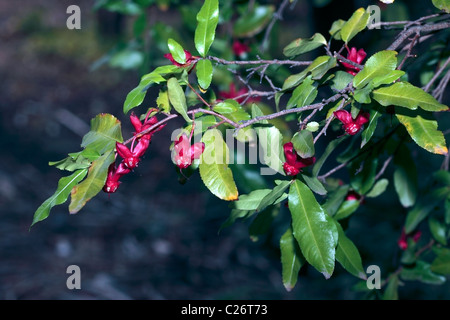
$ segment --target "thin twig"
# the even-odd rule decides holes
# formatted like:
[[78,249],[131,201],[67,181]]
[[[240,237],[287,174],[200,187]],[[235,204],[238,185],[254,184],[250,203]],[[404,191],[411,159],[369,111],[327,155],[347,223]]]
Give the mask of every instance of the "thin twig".
[[282,14],[285,9],[285,7],[289,4],[290,0],[284,0],[280,5],[278,9],[273,15],[272,19],[266,29],[263,40],[259,48],[260,52],[264,53],[266,49],[268,40],[273,27],[278,20],[282,20]]
[[426,92],[428,92],[432,85],[436,80],[439,77],[449,64],[450,62],[450,56],[445,62],[441,68],[436,72],[427,84],[423,89]]
[[259,65],[263,64],[278,65],[304,66],[310,65],[313,61],[304,61],[284,60],[280,60],[276,59],[270,60],[266,60],[262,59],[254,60],[243,61],[239,60],[232,61],[212,56],[208,56],[207,58],[220,64],[225,65]]

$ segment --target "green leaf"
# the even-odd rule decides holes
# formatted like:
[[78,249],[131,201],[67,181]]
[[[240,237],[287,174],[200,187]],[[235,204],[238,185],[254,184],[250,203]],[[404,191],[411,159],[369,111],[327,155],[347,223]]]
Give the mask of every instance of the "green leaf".
[[417,168],[416,167],[414,161],[408,148],[403,144],[395,155],[394,159],[395,169],[393,177],[394,186],[400,202],[403,207],[410,207],[414,205],[417,196],[418,180]]
[[69,206],[69,212],[72,214],[79,212],[85,205],[86,203],[101,191],[106,181],[108,169],[110,164],[114,162],[114,153],[112,149],[111,151],[106,153],[93,162],[89,170],[87,178],[82,182],[74,187],[71,192],[71,202]]
[[344,200],[334,216],[332,217],[336,220],[340,220],[348,217],[352,214],[358,209],[360,205],[360,201],[358,200]]
[[306,69],[301,72],[297,74],[290,75],[284,82],[282,89],[283,91],[288,90],[299,85],[308,75],[310,72],[313,80],[317,80],[323,77],[329,70],[337,65],[336,58],[325,55],[326,56],[320,56],[315,59]]
[[236,220],[242,218],[246,218],[253,213],[250,211],[236,209],[232,209],[230,214],[226,221],[220,226],[219,231],[219,232],[225,228],[229,227],[230,226],[235,223]]
[[437,203],[445,199],[450,193],[447,187],[439,187],[441,188],[434,189],[423,194],[418,200],[412,209],[408,213],[405,222],[405,232],[410,233],[415,230],[419,223],[425,219],[435,207]]
[[447,234],[446,236],[447,231],[445,225],[436,219],[431,217],[428,219],[429,227],[429,228],[434,239],[441,244],[445,246],[447,245]]
[[370,15],[364,8],[358,8],[352,15],[349,20],[345,22],[342,26],[340,30],[340,34],[343,41],[347,43],[357,34],[361,31],[365,29],[369,21]]
[[404,107],[413,110],[417,109],[418,106],[427,111],[441,111],[448,110],[448,107],[440,103],[431,95],[419,88],[407,82],[397,82],[392,85],[375,89],[372,93],[374,99],[384,106],[389,106],[391,105]]
[[420,281],[427,284],[439,285],[445,283],[446,279],[445,277],[434,273],[430,268],[430,264],[424,261],[417,261],[416,265],[412,268],[403,268],[400,273],[400,277],[404,280],[408,280],[410,281],[414,280],[416,281]]
[[394,70],[397,66],[397,52],[385,50],[376,53],[369,58],[366,62],[363,69],[354,76],[353,83],[354,87],[358,89],[362,88],[372,80],[376,78],[382,77]]
[[159,94],[156,101],[157,107],[158,108],[163,112],[170,113],[171,109],[171,106],[169,100],[168,91],[166,91],[160,90]]
[[204,90],[208,89],[211,83],[213,75],[213,69],[212,64],[210,60],[202,59],[197,62],[196,69],[196,73],[198,78],[198,82],[201,88]]
[[183,48],[178,42],[171,38],[169,38],[168,41],[168,46],[169,50],[172,55],[173,59],[180,64],[185,64],[186,62],[186,55]]
[[341,33],[342,26],[346,23],[346,21],[341,19],[337,19],[339,20],[334,21],[329,31],[330,35],[335,39],[338,40],[342,40]]
[[315,149],[313,140],[313,136],[311,132],[307,130],[302,130],[300,131],[295,133],[291,140],[293,144],[295,151],[303,158],[309,158],[315,155]]
[[270,189],[258,189],[260,190],[255,190],[251,192],[248,194],[244,194],[239,196],[238,200],[233,202],[233,208],[241,210],[252,211],[259,211],[258,208],[260,207],[261,203],[265,198],[269,194],[273,191]]
[[265,27],[271,20],[273,16],[275,9],[274,5],[268,5],[264,6],[260,5],[255,5],[252,10],[244,14],[234,22],[233,27],[233,36],[237,38],[252,37],[262,31]]
[[302,253],[308,262],[328,279],[332,275],[335,264],[335,252],[338,239],[338,232],[335,224],[329,216],[324,211],[318,203],[314,195],[308,187],[299,180],[295,180],[291,185],[289,193],[289,207],[292,218],[292,227],[294,236],[298,243]]
[[59,180],[57,189],[54,194],[43,203],[36,211],[34,215],[32,223],[30,227],[39,222],[45,219],[49,216],[50,211],[54,206],[62,204],[66,202],[73,187],[81,181],[86,175],[88,171],[87,169],[78,170],[71,175],[66,177],[64,177]]
[[283,49],[283,54],[290,58],[313,50],[319,47],[327,44],[327,42],[323,35],[316,33],[311,38],[305,39],[299,38],[293,41],[289,44]]
[[263,235],[269,232],[271,226],[274,219],[278,213],[280,209],[280,205],[278,205],[273,207],[268,210],[265,210],[257,214],[255,218],[251,223],[248,229],[249,235],[252,241],[258,241],[260,235]]
[[216,129],[211,129],[206,131],[201,140],[205,143],[205,149],[202,155],[199,167],[200,176],[204,184],[210,191],[212,193],[220,199],[230,201],[238,199],[238,191],[234,181],[232,171],[228,166],[229,160],[229,152],[228,147],[224,141],[221,132]]
[[360,89],[355,89],[354,93],[353,94],[353,98],[358,102],[362,104],[367,104],[371,103],[370,93],[372,92],[373,88],[374,87],[370,84]]
[[295,286],[297,282],[298,278],[298,274],[301,268],[304,264],[304,257],[302,256],[294,237],[291,228],[288,228],[282,236],[280,240],[281,261],[282,267],[282,278],[283,284],[287,291],[291,291]]
[[389,280],[386,288],[382,298],[384,300],[397,300],[399,299],[398,294],[398,289],[400,282],[397,274],[392,274],[389,278]]
[[312,104],[318,93],[316,86],[314,86],[314,80],[312,80],[312,76],[308,76],[293,92],[291,97],[287,103],[286,109],[289,109],[295,107],[301,107]]
[[72,172],[81,169],[85,169],[89,167],[91,163],[91,160],[87,159],[81,155],[81,152],[74,156],[70,156],[66,158],[59,161],[51,162],[49,162],[49,166],[54,166],[59,169],[62,170],[70,171]]
[[350,82],[354,79],[354,76],[350,74],[347,72],[340,70],[339,70],[335,72],[335,77],[332,79],[332,83],[331,88],[337,91],[340,91],[346,88]]
[[[214,107],[213,110],[227,116],[227,118],[235,122],[250,120],[251,116],[245,110],[236,100],[228,99],[222,102],[221,102]],[[255,133],[251,127],[252,126],[248,126],[238,131],[236,137],[237,141],[246,142],[252,141],[256,138],[254,135]]]
[[381,180],[377,181],[370,192],[366,194],[366,197],[373,198],[377,197],[383,193],[386,189],[389,183],[389,180],[385,179],[379,179]]
[[153,71],[141,77],[139,85],[127,94],[127,96],[123,106],[123,112],[126,114],[132,109],[140,105],[144,101],[148,88],[152,85],[161,83],[167,80],[162,75],[173,73],[178,73],[183,71],[183,68],[179,68],[173,65],[165,65],[157,68]]
[[336,250],[336,259],[344,268],[346,270],[353,275],[366,281],[367,277],[362,264],[362,260],[359,252],[357,248],[353,242],[347,237],[339,222],[334,221],[337,228],[338,234],[338,242]]
[[324,204],[322,204],[322,207],[329,216],[333,217],[341,206],[349,190],[349,186],[348,185],[344,185],[329,193],[329,194]]
[[192,121],[187,114],[187,106],[185,94],[177,79],[173,77],[169,79],[167,83],[168,87],[168,92],[169,100],[171,104],[174,108],[188,123],[192,122]]
[[442,155],[446,155],[448,151],[446,144],[445,138],[442,132],[437,129],[438,126],[437,121],[433,120],[426,119],[419,115],[415,116],[396,114],[397,119],[404,125],[407,131],[411,137],[416,143],[418,145],[429,152]]
[[283,195],[285,190],[290,186],[291,182],[292,181],[282,181],[280,184],[275,187],[268,193],[264,196],[258,205],[256,209],[256,211],[260,212],[262,211],[269,206],[277,202]]
[[110,150],[114,149],[116,142],[122,142],[123,140],[121,129],[121,123],[117,118],[110,114],[103,113],[96,116],[95,118],[91,119],[91,128],[89,132],[83,137],[81,145],[84,148],[92,150],[96,152],[101,155]]
[[448,13],[450,12],[450,1],[446,0],[432,0],[433,5],[440,10],[443,10]]
[[218,0],[206,0],[197,15],[197,26],[195,32],[194,38],[195,46],[197,50],[202,57],[206,56],[215,37],[215,32],[217,25],[219,21],[219,5]]
[[432,272],[434,272],[445,275],[449,275],[450,273],[450,249],[446,248],[440,248],[437,252],[437,257],[435,258],[431,264],[430,268]]
[[401,70],[392,70],[385,74],[376,77],[370,82],[372,83],[374,88],[376,88],[382,85],[392,84],[394,82],[404,75],[405,75],[405,72]]
[[303,178],[307,186],[315,193],[320,194],[318,195],[323,195],[327,194],[327,190],[325,188],[322,184],[317,177],[313,176],[311,177],[307,175],[302,175]]
[[375,109],[371,109],[370,112],[370,117],[369,122],[365,127],[364,131],[362,133],[362,137],[361,148],[362,148],[369,142],[373,135],[376,129],[378,121],[378,119],[381,115],[381,113]]

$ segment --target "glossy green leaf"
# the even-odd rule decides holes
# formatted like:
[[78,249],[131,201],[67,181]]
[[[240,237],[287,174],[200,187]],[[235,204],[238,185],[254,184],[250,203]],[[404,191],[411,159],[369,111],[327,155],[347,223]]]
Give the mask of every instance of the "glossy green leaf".
[[257,211],[258,208],[267,195],[271,193],[273,191],[270,189],[258,189],[260,190],[255,190],[251,192],[248,194],[243,194],[239,196],[238,200],[234,201],[233,204],[233,208],[241,210],[253,211]]
[[417,109],[419,107],[427,111],[441,111],[448,110],[448,107],[440,103],[431,95],[419,88],[407,82],[398,82],[386,87],[382,87],[374,90],[372,94],[374,99],[384,106],[389,106],[391,105],[404,107],[413,110]]
[[432,0],[433,5],[440,10],[444,10],[445,12],[450,13],[450,1],[446,0]]
[[275,187],[268,193],[264,196],[258,205],[256,209],[258,212],[262,211],[269,206],[277,202],[283,195],[285,191],[290,185],[292,181],[281,181],[281,183]]
[[372,84],[370,84],[360,89],[355,89],[354,93],[353,94],[353,98],[358,102],[362,104],[368,104],[372,102],[370,95],[373,90],[373,88]]
[[410,268],[403,268],[400,273],[400,277],[404,280],[411,281],[419,281],[428,284],[439,285],[445,283],[446,279],[444,276],[434,273],[430,268],[430,264],[424,261],[417,261],[414,267]]
[[329,216],[333,217],[341,206],[344,201],[347,194],[349,190],[349,186],[347,185],[343,185],[328,194],[325,203],[322,204],[322,207]]
[[170,78],[167,82],[168,90],[168,94],[169,100],[171,104],[174,108],[188,123],[192,122],[192,121],[187,114],[187,106],[186,99],[184,91],[178,82],[179,81],[175,78]]
[[323,35],[319,33],[316,33],[310,38],[305,39],[299,38],[293,41],[286,46],[283,50],[284,55],[291,58],[310,51],[322,46],[327,45],[327,42]]
[[308,262],[328,279],[332,275],[335,264],[335,252],[338,239],[338,232],[335,224],[329,216],[324,211],[319,204],[311,191],[307,186],[297,179],[291,184],[288,201],[292,219],[292,227],[294,236],[298,243],[302,253]]
[[418,145],[429,152],[442,155],[446,155],[448,151],[446,144],[445,138],[442,132],[437,129],[438,125],[437,121],[423,118],[421,115],[414,116],[406,115],[396,114],[397,119],[403,124],[411,137],[416,143]]
[[313,103],[318,93],[318,91],[312,79],[312,76],[308,76],[298,87],[294,89],[291,97],[287,103],[286,108],[289,109],[295,107],[302,107]]
[[[251,119],[250,115],[236,100],[232,99],[228,99],[221,102],[215,106],[213,110],[220,113],[225,116],[229,119],[237,123],[241,121],[246,121]],[[238,131],[236,137],[237,140],[243,142],[248,142],[256,140],[255,133],[250,125]]]
[[173,59],[180,64],[185,64],[186,62],[186,55],[183,48],[178,42],[171,38],[169,38],[168,41],[168,47]]
[[448,248],[440,248],[438,249],[436,258],[432,261],[430,268],[432,272],[434,272],[445,275],[450,275],[450,249]]
[[406,146],[402,145],[399,150],[395,155],[394,159],[395,169],[393,177],[394,186],[400,202],[403,207],[409,207],[413,206],[416,200],[417,195],[418,183],[418,175],[416,166],[414,161],[409,150]]
[[213,69],[212,64],[210,60],[202,59],[197,62],[196,68],[196,72],[198,80],[200,87],[204,90],[208,89],[211,83],[213,75]]
[[339,220],[344,219],[348,217],[352,214],[358,209],[360,205],[360,201],[358,200],[344,200],[334,216],[332,217],[336,220]]
[[354,76],[353,83],[354,87],[358,89],[362,88],[372,80],[380,77],[384,76],[394,70],[397,66],[397,52],[385,50],[376,53],[369,58],[366,62],[363,69]]
[[206,131],[201,140],[205,143],[205,149],[202,155],[199,167],[200,176],[203,182],[212,194],[223,200],[231,201],[238,199],[238,192],[231,169],[228,167],[229,159],[229,150],[224,140],[220,131],[216,129],[211,129]]
[[382,85],[386,85],[391,84],[397,80],[404,75],[405,75],[405,72],[401,70],[393,70],[391,71],[390,71],[385,74],[379,75],[371,80],[371,84],[372,83],[374,88],[376,88]]
[[71,191],[74,186],[84,179],[88,171],[87,169],[78,170],[71,175],[70,176],[64,177],[59,180],[57,189],[54,194],[45,201],[35,212],[31,226],[42,220],[46,219],[49,215],[50,211],[54,206],[62,204],[67,201]]
[[363,147],[369,142],[373,135],[376,129],[379,117],[382,116],[380,112],[374,109],[370,109],[370,116],[368,124],[365,125],[365,128],[362,133],[362,137],[361,148]]
[[291,291],[295,286],[298,280],[298,274],[301,268],[305,264],[304,258],[299,250],[298,245],[293,235],[291,227],[282,235],[280,241],[281,260],[282,268],[282,278],[283,284],[287,291]]
[[205,0],[203,5],[197,15],[197,26],[195,32],[194,38],[195,46],[197,50],[202,57],[206,56],[215,38],[215,33],[217,25],[219,21],[219,5],[218,0]]
[[271,5],[255,5],[251,11],[246,13],[236,20],[233,26],[233,33],[234,37],[240,38],[247,37],[252,37],[262,31],[265,27],[271,20],[275,11],[275,7]]
[[432,217],[428,218],[428,223],[431,234],[436,241],[441,244],[445,246],[447,245],[447,229],[445,225],[438,220]]
[[422,221],[426,218],[439,202],[443,200],[450,195],[450,192],[447,187],[442,187],[425,192],[421,197],[419,197],[416,203],[413,207],[408,213],[405,222],[405,232],[408,233],[414,231],[421,221]]
[[340,30],[340,34],[343,41],[347,43],[355,36],[361,31],[365,29],[369,21],[370,15],[364,8],[358,8],[352,15],[349,20],[345,22],[342,26]]
[[111,163],[113,163],[115,158],[113,149],[103,155],[93,162],[88,172],[87,178],[79,184],[75,186],[71,191],[71,202],[69,206],[69,212],[72,214],[79,212],[85,205],[86,203],[101,191],[105,183],[107,176],[108,169]]
[[84,148],[92,150],[96,152],[101,155],[107,151],[114,149],[116,142],[122,142],[123,140],[121,129],[121,122],[117,118],[110,114],[103,113],[96,116],[95,118],[91,119],[91,128],[89,132],[83,137],[81,145]]
[[311,132],[307,130],[302,130],[300,131],[295,133],[291,140],[293,144],[295,151],[303,158],[309,158],[315,155],[315,149],[313,140],[313,136]]
[[323,185],[319,180],[318,178],[314,176],[302,175],[303,178],[307,186],[315,193],[320,195],[324,195],[327,194],[327,191]]
[[339,222],[334,221],[336,225],[338,233],[338,242],[336,250],[336,259],[344,268],[346,270],[353,275],[366,281],[367,277],[362,264],[362,260],[359,252],[357,248],[353,242],[348,238],[341,226]]
[[380,180],[376,182],[372,189],[366,195],[366,197],[370,198],[374,198],[377,197],[383,193],[386,189],[389,183],[389,180],[385,179],[380,179]]

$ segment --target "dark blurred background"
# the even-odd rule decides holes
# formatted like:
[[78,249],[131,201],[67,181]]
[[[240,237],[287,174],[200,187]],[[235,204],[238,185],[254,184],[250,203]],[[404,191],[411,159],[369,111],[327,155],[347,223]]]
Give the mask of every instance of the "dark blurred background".
[[[155,135],[150,150],[135,173],[127,176],[118,192],[109,196],[103,193],[94,198],[77,215],[69,215],[66,204],[53,208],[48,219],[29,229],[34,212],[56,189],[57,182],[64,173],[47,164],[80,150],[81,137],[88,131],[90,119],[100,112],[112,113],[125,123],[128,119],[121,110],[126,94],[137,85],[143,70],[118,68],[101,62],[103,57],[129,28],[130,18],[106,12],[92,11],[93,1],[20,0],[0,2],[0,147],[0,299],[359,299],[361,295],[351,289],[358,281],[338,266],[332,278],[327,280],[313,269],[304,268],[298,283],[293,292],[287,292],[282,285],[278,243],[281,230],[274,229],[254,243],[248,236],[248,224],[240,222],[218,233],[219,228],[229,214],[228,203],[215,199],[203,186],[197,173],[185,185],[181,185],[170,159],[169,144],[171,130],[164,130]],[[394,196],[382,198],[388,203],[369,202],[358,212],[349,235],[361,250],[365,268],[370,264],[395,265],[391,258],[399,254],[396,242],[405,213]],[[339,18],[347,19],[357,7],[377,3],[368,1],[299,1],[294,8],[285,11],[284,19],[277,28],[284,30],[278,44],[281,48],[295,38],[308,37],[315,32],[327,33],[332,22]],[[434,299],[449,298],[449,286],[431,287],[411,284],[402,294],[407,298]],[[75,3],[81,7],[81,30],[66,29],[67,7]],[[180,23],[176,12],[170,8],[152,10],[150,18],[176,26]],[[66,268],[73,263],[81,268],[81,290],[68,290]],[[431,12],[420,12],[420,5],[413,9],[397,0],[398,19],[415,18]],[[370,38],[360,39],[370,52]],[[124,137],[131,137],[131,128],[128,133],[124,124]],[[173,121],[173,128],[181,126],[182,122]],[[370,232],[359,232],[358,228],[369,228]]]

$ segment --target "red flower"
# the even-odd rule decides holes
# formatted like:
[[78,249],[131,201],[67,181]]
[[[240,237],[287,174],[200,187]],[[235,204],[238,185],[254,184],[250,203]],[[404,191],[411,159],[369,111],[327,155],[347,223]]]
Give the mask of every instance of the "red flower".
[[189,52],[190,51],[184,50],[185,54],[185,63],[183,64],[178,63],[173,57],[171,53],[168,53],[164,54],[164,57],[168,59],[172,62],[172,64],[178,67],[187,67],[191,65],[194,62],[195,65],[195,61],[200,57],[195,56],[191,56],[193,55]]
[[[358,64],[362,64],[361,63],[367,55],[365,51],[362,49],[357,50],[354,46],[348,51],[347,58],[347,59]],[[341,62],[341,63],[344,67],[348,73],[352,74],[353,76],[357,74],[360,70],[360,69],[350,64],[345,62]]]
[[334,116],[340,120],[343,124],[343,129],[344,127],[345,132],[351,135],[355,135],[361,128],[364,124],[368,122],[370,118],[370,114],[369,113],[360,111],[356,118],[357,119],[353,119],[351,115],[348,111],[344,110],[339,110],[334,112]]
[[346,196],[345,200],[348,201],[357,200],[358,202],[361,198],[361,195],[354,191],[349,191],[347,195]]
[[107,179],[103,188],[103,191],[107,193],[112,193],[116,192],[121,182],[119,180],[122,176],[130,172],[131,170],[125,166],[123,162],[122,161],[116,169],[114,162],[109,166],[108,171]]
[[193,160],[200,158],[200,157],[204,150],[205,146],[203,142],[199,142],[195,143],[191,146],[188,136],[184,132],[174,144],[173,155],[173,160],[176,165],[181,169],[185,169],[191,165]]
[[250,47],[247,45],[235,39],[232,45],[232,49],[235,55],[240,57],[244,55],[248,52],[250,52]]
[[247,101],[245,95],[249,92],[247,88],[243,87],[238,91],[236,91],[236,87],[234,83],[232,81],[229,86],[229,91],[221,91],[218,93],[221,98],[226,99],[235,99],[236,97],[241,97],[237,99],[235,100],[240,104],[241,104],[246,100],[246,103],[254,102],[258,102],[260,100],[259,97],[251,98],[247,99]]
[[294,149],[292,141],[283,145],[286,161],[283,165],[283,168],[287,176],[295,176],[300,172],[302,168],[309,166],[315,163],[315,157],[305,158],[301,158]]
[[397,242],[401,250],[406,250],[408,246],[408,238],[412,238],[415,243],[417,243],[419,240],[421,236],[421,232],[419,229],[418,231],[414,233],[410,233],[406,234],[405,231],[404,227],[402,230],[402,232],[400,238]]

